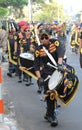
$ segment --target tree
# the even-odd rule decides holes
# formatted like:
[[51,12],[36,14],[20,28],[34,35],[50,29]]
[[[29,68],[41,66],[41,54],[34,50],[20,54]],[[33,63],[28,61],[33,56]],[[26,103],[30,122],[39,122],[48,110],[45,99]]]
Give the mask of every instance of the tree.
[[25,6],[28,2],[28,0],[0,0],[0,6],[3,7],[13,6],[14,7],[20,8],[24,7],[24,4]]
[[0,17],[3,17],[7,15],[8,13],[8,9],[0,7]]
[[[21,14],[19,13],[21,13],[22,16],[22,8],[27,4],[28,0],[0,0],[0,6],[6,8],[10,7],[9,8],[10,10],[14,10],[16,11],[12,11],[16,13],[17,16],[18,14],[17,13]],[[19,10],[20,10],[20,11],[19,12]],[[20,16],[20,15],[19,14],[19,16]]]
[[[62,21],[63,18],[64,18],[64,11],[63,11],[63,6],[62,5],[60,5],[56,1],[55,2],[52,1],[52,2],[50,2],[49,4],[46,4],[46,3],[44,4],[43,3],[40,4],[41,7],[41,11],[40,12],[38,11],[36,14],[36,15],[34,15],[34,19],[36,19],[36,21],[45,21],[45,22],[48,22],[48,23],[53,22],[54,20],[58,20],[58,16],[60,21]],[[38,13],[39,12],[39,13]]]

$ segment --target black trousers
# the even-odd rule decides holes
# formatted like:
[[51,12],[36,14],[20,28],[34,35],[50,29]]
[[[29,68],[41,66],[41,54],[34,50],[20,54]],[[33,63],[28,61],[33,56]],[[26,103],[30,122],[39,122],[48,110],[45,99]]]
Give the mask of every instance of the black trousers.
[[[55,99],[53,100],[50,99],[50,94],[49,94],[46,99],[47,110],[47,114],[51,117],[54,117],[54,110],[56,106],[56,100]],[[49,75],[53,75],[52,74],[55,70],[53,68],[49,67],[45,67],[42,71],[41,74],[44,79]],[[48,80],[44,82],[44,94],[46,94],[48,90],[49,90],[48,85],[49,80]]]

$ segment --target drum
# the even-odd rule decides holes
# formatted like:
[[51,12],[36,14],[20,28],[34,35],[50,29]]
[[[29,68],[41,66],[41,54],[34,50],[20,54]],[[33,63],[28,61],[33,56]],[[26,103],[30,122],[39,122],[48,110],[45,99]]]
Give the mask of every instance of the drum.
[[20,56],[20,62],[21,66],[28,68],[32,67],[33,65],[34,59],[34,55],[32,53],[28,52],[26,53],[21,53]]
[[49,80],[49,85],[48,83],[49,88],[52,92],[51,93],[55,92],[54,93],[54,96],[56,99],[57,100],[62,104],[65,106],[67,105],[71,102],[75,95],[77,90],[78,90],[78,86],[79,82],[78,78],[75,74],[68,72],[64,72],[63,74],[60,72],[59,72],[56,70],[52,75]]
[[55,70],[55,71],[50,78],[49,83],[48,87],[49,85],[49,90],[53,90],[57,88],[56,87],[60,85],[63,79],[63,74],[57,70]]

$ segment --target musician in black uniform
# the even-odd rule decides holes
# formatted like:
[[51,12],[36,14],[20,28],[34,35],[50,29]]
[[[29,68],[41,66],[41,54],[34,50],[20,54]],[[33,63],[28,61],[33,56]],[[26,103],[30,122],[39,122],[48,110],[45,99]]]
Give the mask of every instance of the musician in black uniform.
[[80,53],[80,66],[82,69],[82,23],[80,29],[81,30],[80,33],[80,43],[79,47]]
[[25,35],[24,28],[25,27],[27,23],[24,21],[22,21],[18,23],[20,30],[19,28],[19,32],[18,30],[14,35],[14,42],[15,40],[14,45],[14,55],[17,56],[17,68],[19,79],[19,81],[17,82],[21,83],[22,81],[22,74],[20,69],[19,68],[19,58],[21,51],[20,47],[21,49],[21,38],[22,40]]
[[[16,31],[17,30],[13,27],[12,26],[10,31],[9,29],[8,39],[9,43],[8,54],[8,58],[10,55],[12,59],[16,61],[17,60],[13,58],[14,48],[14,38],[13,37]],[[6,74],[10,77],[12,77],[12,72],[13,74],[16,70],[16,66],[9,61],[9,69],[8,67],[9,72]],[[9,50],[9,48],[10,48],[10,49]]]
[[[46,29],[42,29],[40,32],[40,37],[41,45],[39,46],[38,47],[35,51],[35,60],[34,62],[35,72],[38,78],[37,82],[39,86],[43,87],[41,86],[43,86],[44,90],[44,93],[46,97],[45,99],[47,106],[47,110],[45,115],[44,118],[51,123],[51,126],[56,126],[58,125],[58,121],[56,117],[56,114],[54,114],[54,110],[56,106],[56,99],[51,100],[53,99],[51,99],[49,93],[47,96],[47,94],[49,90],[48,85],[48,81],[50,80],[44,80],[47,79],[48,75],[52,75],[52,74],[55,70],[55,69],[47,65],[48,61],[49,62],[52,64],[53,64],[52,62],[46,53],[43,47],[45,47],[48,51],[53,57],[57,63],[58,64],[58,68],[61,72],[63,67],[62,64],[64,53],[64,51],[62,47],[62,43],[61,45],[57,39],[50,39],[50,32],[49,30],[45,28]],[[55,76],[54,79],[55,81]]]
[[[21,53],[34,53],[35,47],[32,43],[31,40],[31,35],[30,26],[28,25],[29,26],[25,26],[24,29],[25,35],[21,40],[21,48],[20,46]],[[30,86],[32,83],[32,77],[23,72],[23,81],[29,82],[26,84],[26,86]],[[22,63],[25,64],[27,63]],[[26,62],[27,62],[27,61],[26,60]],[[28,62],[28,64],[29,64],[29,63]],[[24,66],[25,66],[25,65],[24,64]],[[30,71],[31,71],[31,70],[30,69]]]

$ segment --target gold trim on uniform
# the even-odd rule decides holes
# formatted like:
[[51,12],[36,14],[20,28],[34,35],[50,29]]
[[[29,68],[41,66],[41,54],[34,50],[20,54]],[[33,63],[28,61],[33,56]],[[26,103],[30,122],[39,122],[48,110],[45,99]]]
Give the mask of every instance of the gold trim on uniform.
[[24,50],[24,48],[22,47],[19,49]]
[[53,52],[56,50],[56,46],[54,44],[50,44],[49,50],[51,54]]
[[14,36],[15,41],[17,38],[17,36]]
[[73,85],[73,82],[71,81],[69,81],[69,83],[67,87],[70,89]]
[[40,53],[39,52],[37,49],[35,52],[35,56],[38,57]]
[[31,43],[34,42],[34,38],[31,38]]
[[80,52],[82,55],[82,49],[81,47]]
[[59,46],[59,42],[57,41],[54,42],[55,46]]

